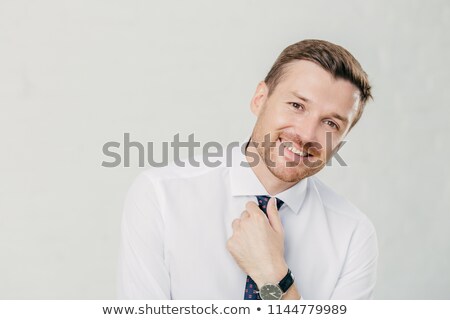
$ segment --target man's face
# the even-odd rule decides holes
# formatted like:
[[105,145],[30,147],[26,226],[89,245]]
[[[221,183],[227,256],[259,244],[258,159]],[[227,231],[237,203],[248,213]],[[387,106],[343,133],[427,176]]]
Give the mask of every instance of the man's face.
[[287,182],[296,182],[321,170],[337,149],[347,133],[356,114],[359,101],[358,89],[349,81],[341,79],[336,79],[329,73],[316,64],[306,60],[296,60],[285,67],[284,73],[278,84],[269,97],[267,85],[262,81],[258,86],[251,104],[252,112],[258,117],[252,135],[252,141],[258,144],[257,149],[258,153],[271,173],[280,180]]

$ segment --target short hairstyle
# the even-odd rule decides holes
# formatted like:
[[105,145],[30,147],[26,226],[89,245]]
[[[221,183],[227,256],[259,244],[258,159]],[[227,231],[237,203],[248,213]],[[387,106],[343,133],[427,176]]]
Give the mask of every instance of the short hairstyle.
[[317,64],[330,73],[336,78],[340,78],[349,81],[359,89],[359,104],[358,111],[353,122],[350,127],[350,130],[357,122],[361,116],[368,99],[372,98],[371,91],[371,86],[368,80],[368,76],[354,56],[344,48],[338,45],[323,40],[311,39],[307,39],[291,45],[283,50],[275,62],[264,80],[269,89],[269,96],[273,92],[280,81],[284,73],[286,65],[295,60],[307,60]]

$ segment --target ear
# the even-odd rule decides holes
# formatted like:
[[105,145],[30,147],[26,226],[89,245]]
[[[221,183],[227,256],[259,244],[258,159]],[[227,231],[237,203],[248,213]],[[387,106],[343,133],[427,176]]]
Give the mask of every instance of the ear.
[[264,81],[260,81],[258,85],[251,101],[251,105],[250,105],[252,113],[257,116],[258,116],[262,108],[262,107],[267,99],[268,93],[268,88]]

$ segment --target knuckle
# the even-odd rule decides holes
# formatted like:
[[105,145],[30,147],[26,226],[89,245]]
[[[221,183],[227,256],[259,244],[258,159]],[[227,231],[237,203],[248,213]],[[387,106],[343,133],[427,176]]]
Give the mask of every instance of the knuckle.
[[249,211],[256,209],[254,208],[257,207],[256,203],[253,201],[248,201],[246,204],[246,209]]
[[253,215],[255,219],[262,220],[262,219],[266,220],[267,219],[264,213],[262,212],[255,212]]
[[249,212],[248,213],[248,217],[251,219],[253,219],[258,216],[257,215],[255,212],[251,211]]

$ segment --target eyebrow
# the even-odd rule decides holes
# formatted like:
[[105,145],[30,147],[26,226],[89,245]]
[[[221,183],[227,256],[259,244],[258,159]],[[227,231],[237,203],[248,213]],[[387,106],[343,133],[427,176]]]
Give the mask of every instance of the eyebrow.
[[291,92],[294,96],[301,100],[302,100],[307,103],[312,102],[307,98],[306,98],[303,96],[295,92]]
[[[345,126],[348,122],[348,119],[345,117],[344,117],[337,113],[334,113],[330,114],[330,117],[337,119],[344,123]],[[301,95],[296,92],[292,91],[291,93],[296,97],[301,100],[302,100],[306,103],[312,102],[311,101],[311,100]]]
[[336,113],[332,113],[330,116],[333,118],[335,118],[339,120],[345,124],[345,126],[348,122],[348,119]]

